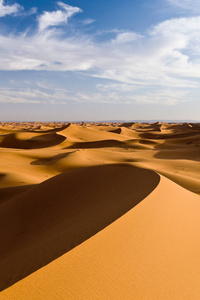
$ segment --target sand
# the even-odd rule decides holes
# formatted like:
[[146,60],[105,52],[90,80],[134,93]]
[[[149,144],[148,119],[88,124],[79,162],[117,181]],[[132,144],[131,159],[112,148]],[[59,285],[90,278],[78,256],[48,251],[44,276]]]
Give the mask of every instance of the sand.
[[77,124],[63,123],[0,123],[0,243],[0,299],[106,299],[170,299],[174,300],[191,299],[198,300],[200,295],[200,124],[170,124],[157,122],[153,124],[144,123],[81,123]]

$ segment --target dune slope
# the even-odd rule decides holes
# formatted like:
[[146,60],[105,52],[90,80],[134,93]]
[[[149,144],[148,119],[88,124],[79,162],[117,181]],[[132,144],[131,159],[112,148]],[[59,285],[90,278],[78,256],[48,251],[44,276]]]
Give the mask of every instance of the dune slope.
[[157,185],[159,181],[159,177],[155,172],[126,165],[106,165],[72,170],[52,178],[38,185],[31,187],[26,191],[16,197],[11,197],[0,205],[0,215],[1,231],[0,235],[1,249],[0,248],[1,289],[5,288],[66,252],[70,250],[110,224],[137,204],[147,196]]
[[161,181],[154,191],[135,207],[102,231],[53,262],[2,292],[1,299],[25,299],[29,300],[36,299],[81,299],[106,299],[127,299],[178,300],[199,299],[200,289],[199,283],[200,275],[200,228],[199,224],[200,216],[200,197],[182,188],[164,177],[161,177]]

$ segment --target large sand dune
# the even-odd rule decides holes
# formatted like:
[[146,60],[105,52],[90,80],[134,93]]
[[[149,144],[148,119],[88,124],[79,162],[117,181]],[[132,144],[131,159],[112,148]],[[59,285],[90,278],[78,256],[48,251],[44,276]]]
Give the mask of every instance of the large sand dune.
[[0,271],[0,299],[106,299],[170,299],[174,300],[191,299],[198,300],[200,296],[200,195],[200,124],[170,124],[157,122],[153,124],[133,123],[94,124],[36,123],[0,123]]

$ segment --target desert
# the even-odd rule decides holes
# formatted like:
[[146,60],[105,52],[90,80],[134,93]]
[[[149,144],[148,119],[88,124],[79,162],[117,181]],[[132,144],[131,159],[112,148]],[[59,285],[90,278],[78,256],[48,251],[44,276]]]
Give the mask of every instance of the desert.
[[132,122],[127,123],[117,122],[0,122],[0,252],[0,299],[26,300],[41,299],[129,299],[198,300],[200,293],[200,163],[200,123]]
[[0,0],[0,300],[200,300],[200,39],[199,35],[200,21],[200,1],[194,0],[94,0],[54,0],[50,1]]

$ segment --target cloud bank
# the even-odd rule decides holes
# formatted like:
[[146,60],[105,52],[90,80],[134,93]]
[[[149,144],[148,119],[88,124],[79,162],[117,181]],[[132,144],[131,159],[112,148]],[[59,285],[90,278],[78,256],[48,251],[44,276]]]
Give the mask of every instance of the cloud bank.
[[[70,18],[77,13],[83,12],[80,8],[57,2],[59,9],[51,12],[46,11],[37,17],[37,27],[34,34],[20,33],[7,35],[0,34],[0,70],[15,71],[23,70],[50,71],[67,71],[80,72],[88,76],[110,80],[112,83],[97,86],[97,90],[106,91],[109,101],[118,101],[115,91],[132,92],[139,88],[155,87],[159,91],[155,97],[150,93],[143,95],[127,96],[127,101],[138,101],[145,102],[149,101],[157,103],[159,98],[168,104],[183,100],[189,89],[195,89],[199,88],[200,72],[200,39],[199,35],[200,21],[200,16],[170,19],[162,22],[150,28],[143,34],[130,31],[114,31],[111,40],[99,41],[95,35],[91,35],[75,30],[66,34],[65,30]],[[1,15],[18,13],[21,8],[18,4],[9,6],[4,4],[3,0],[0,0]],[[174,5],[189,6],[191,1],[168,0]],[[77,100],[90,101],[91,95],[77,95]],[[98,94],[93,95],[99,102],[106,95]],[[175,93],[174,89],[180,89]]]
[[198,34],[200,26],[200,17],[194,17],[192,18],[182,18],[165,21],[153,27],[143,36],[133,32],[129,32],[117,33],[115,38],[105,42],[96,42],[92,37],[84,35],[79,35],[63,37],[60,31],[55,28],[48,28],[54,23],[49,21],[44,24],[41,20],[39,20],[40,30],[31,36],[25,34],[4,36],[0,35],[0,70],[36,70],[59,71],[85,71],[92,76],[114,80],[122,82],[136,84],[154,85],[161,84],[167,86],[175,86],[184,87],[188,85],[196,86],[200,77],[200,63],[199,59],[200,51],[200,39]]

